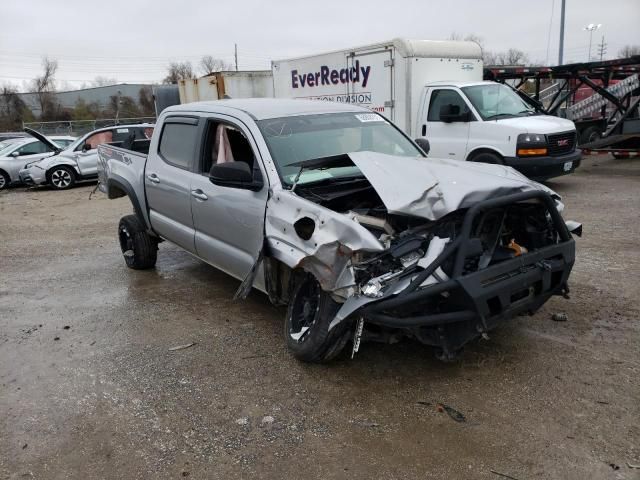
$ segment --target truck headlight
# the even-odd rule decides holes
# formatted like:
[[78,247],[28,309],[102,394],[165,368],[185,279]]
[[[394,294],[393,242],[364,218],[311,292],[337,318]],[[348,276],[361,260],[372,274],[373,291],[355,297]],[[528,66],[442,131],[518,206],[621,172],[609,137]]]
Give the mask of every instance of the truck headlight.
[[547,145],[547,140],[546,135],[543,134],[527,133],[518,135],[516,151],[518,157],[542,156],[548,154]]

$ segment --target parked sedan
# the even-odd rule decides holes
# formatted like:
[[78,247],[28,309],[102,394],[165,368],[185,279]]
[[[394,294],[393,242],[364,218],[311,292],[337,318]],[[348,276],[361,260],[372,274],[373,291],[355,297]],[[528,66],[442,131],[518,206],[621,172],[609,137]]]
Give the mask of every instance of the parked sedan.
[[7,188],[10,184],[19,182],[19,171],[27,164],[35,161],[39,161],[61,151],[68,145],[76,140],[76,137],[66,136],[56,136],[46,137],[39,134],[41,138],[28,137],[11,139],[0,142],[0,190]]
[[[106,144],[117,146],[126,146],[135,140],[150,138],[154,128],[154,124],[136,124],[134,125],[121,125],[103,128],[85,134],[56,155],[28,163],[19,172],[20,181],[26,184],[35,185],[49,185],[56,189],[66,189],[71,187],[78,181],[88,180],[97,178],[97,145]],[[32,131],[32,135],[40,135],[41,140],[45,141],[46,137]]]

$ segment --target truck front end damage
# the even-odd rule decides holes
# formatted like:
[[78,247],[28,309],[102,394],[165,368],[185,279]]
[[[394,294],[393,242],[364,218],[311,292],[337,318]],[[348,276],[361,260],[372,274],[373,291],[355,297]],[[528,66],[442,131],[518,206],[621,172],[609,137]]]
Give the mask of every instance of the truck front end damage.
[[[364,320],[366,327],[365,336],[386,342],[409,337],[436,348],[440,359],[453,359],[466,343],[514,316],[533,313],[553,295],[568,295],[567,281],[575,258],[575,243],[557,208],[560,204],[555,194],[541,185],[525,180],[508,168],[504,174],[483,165],[473,178],[456,177],[462,170],[458,165],[421,158],[412,163],[403,158],[403,172],[393,173],[387,169],[394,157],[360,151],[342,160],[358,166],[363,175],[353,180],[318,186],[298,186],[295,192],[287,190],[274,192],[267,206],[265,229],[265,268],[267,289],[273,301],[284,303],[297,302],[287,294],[300,279],[294,272],[310,274],[337,305],[327,323],[328,332],[353,326],[356,320]],[[287,287],[283,286],[282,271],[277,271],[274,260],[285,266]],[[411,173],[415,166],[424,172],[417,178]]]

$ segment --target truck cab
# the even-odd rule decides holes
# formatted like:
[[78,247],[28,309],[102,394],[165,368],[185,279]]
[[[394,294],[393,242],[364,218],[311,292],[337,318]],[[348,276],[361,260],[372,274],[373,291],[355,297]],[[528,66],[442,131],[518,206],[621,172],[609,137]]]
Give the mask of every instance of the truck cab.
[[575,148],[577,142],[575,125],[570,120],[539,114],[510,87],[496,82],[482,81],[478,82],[435,82],[425,85],[421,93],[413,135],[417,138],[427,138],[430,144],[432,157],[507,165],[513,167],[530,178],[542,180],[573,172],[580,164],[581,152]]

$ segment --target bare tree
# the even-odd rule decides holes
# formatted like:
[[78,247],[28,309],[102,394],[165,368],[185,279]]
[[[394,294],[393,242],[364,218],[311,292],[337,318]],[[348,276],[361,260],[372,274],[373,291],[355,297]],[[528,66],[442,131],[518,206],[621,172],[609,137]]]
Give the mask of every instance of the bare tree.
[[13,131],[22,129],[22,122],[26,120],[30,120],[31,114],[26,104],[20,97],[16,89],[13,85],[5,84],[0,89],[0,131],[4,130]]
[[202,57],[199,64],[200,69],[204,75],[208,75],[217,72],[222,71],[231,70],[232,66],[231,64],[221,59],[212,57],[211,55],[207,55]]
[[118,83],[118,79],[104,76],[96,76],[92,82],[91,81],[91,86],[94,87],[98,87],[114,85]]
[[620,49],[618,53],[619,58],[626,58],[637,55],[640,55],[640,45],[627,45]]
[[155,114],[155,107],[153,95],[151,87],[142,87],[139,91],[139,95],[138,102],[140,106],[142,114],[146,116],[151,116]]
[[56,60],[52,60],[46,57],[44,57],[42,61],[43,73],[32,81],[31,91],[37,94],[38,99],[41,109],[41,118],[44,119],[51,116],[56,106],[54,100],[53,94],[55,91],[55,74],[58,68],[58,64]]
[[187,79],[191,79],[195,78],[192,65],[189,61],[185,62],[171,62],[167,69],[167,76],[164,78],[163,83],[168,84],[176,84],[180,80]]

